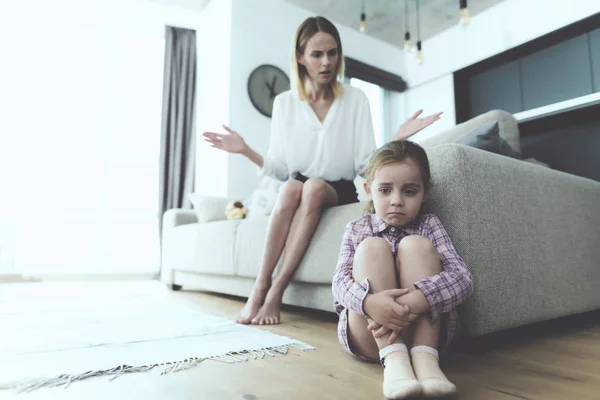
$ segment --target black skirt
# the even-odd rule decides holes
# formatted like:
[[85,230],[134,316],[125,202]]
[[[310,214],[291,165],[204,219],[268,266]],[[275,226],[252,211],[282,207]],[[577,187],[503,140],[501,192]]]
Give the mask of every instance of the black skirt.
[[[326,181],[329,185],[333,187],[336,192],[338,196],[338,206],[350,204],[358,202],[358,194],[355,186],[353,181],[345,180],[339,180],[337,181]],[[292,178],[297,180],[303,183],[310,179],[299,173],[292,174]]]

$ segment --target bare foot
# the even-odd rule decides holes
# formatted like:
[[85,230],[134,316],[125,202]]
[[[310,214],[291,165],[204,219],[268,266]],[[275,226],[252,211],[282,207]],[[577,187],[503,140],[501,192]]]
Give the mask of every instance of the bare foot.
[[266,325],[279,324],[280,320],[280,310],[282,298],[283,294],[278,291],[271,289],[267,294],[266,298],[264,303],[254,318],[252,318],[251,323],[255,325]]
[[239,316],[236,318],[236,322],[242,324],[249,324],[251,321],[257,314],[269,289],[269,286],[255,286],[245,306],[242,310]]

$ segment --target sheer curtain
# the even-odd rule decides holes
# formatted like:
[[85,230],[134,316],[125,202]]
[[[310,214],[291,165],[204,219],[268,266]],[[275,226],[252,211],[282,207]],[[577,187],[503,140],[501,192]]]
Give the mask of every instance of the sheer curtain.
[[3,59],[14,61],[0,66],[0,82],[5,89],[0,97],[3,120],[0,132],[0,181],[3,185],[0,203],[0,272],[18,272],[28,275],[63,273],[155,273],[159,264],[157,205],[164,34],[116,24],[104,15],[99,18],[81,3],[72,2],[80,5],[71,9],[67,20],[63,8],[49,6],[38,20],[25,13],[1,29],[11,30],[10,39],[2,34]]

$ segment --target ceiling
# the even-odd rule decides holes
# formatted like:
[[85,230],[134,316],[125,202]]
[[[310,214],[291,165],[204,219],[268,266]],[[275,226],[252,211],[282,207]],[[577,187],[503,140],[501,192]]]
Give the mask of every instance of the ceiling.
[[[364,0],[368,27],[368,35],[375,37],[398,47],[403,47],[405,27],[405,1],[408,1],[409,9],[409,23],[412,41],[416,41],[416,0]],[[427,39],[457,24],[459,19],[459,0],[419,0],[421,27],[421,40]],[[290,3],[332,20],[332,21],[358,30],[360,22],[361,0],[285,0]],[[468,0],[468,11],[473,16],[498,3],[503,0]]]
[[174,6],[186,8],[198,11],[202,11],[204,8],[211,0],[144,0],[152,3],[156,3],[169,6]]

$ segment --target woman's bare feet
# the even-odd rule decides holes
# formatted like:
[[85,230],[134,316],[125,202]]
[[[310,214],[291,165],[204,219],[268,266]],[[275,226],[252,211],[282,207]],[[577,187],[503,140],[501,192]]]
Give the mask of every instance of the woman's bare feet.
[[283,291],[279,290],[272,286],[268,292],[265,299],[264,303],[254,318],[251,319],[251,323],[255,325],[266,325],[279,324],[280,320],[280,311],[283,293]]
[[256,317],[268,291],[269,291],[269,286],[256,284],[245,306],[240,313],[240,315],[236,318],[236,322],[242,324],[249,324]]

